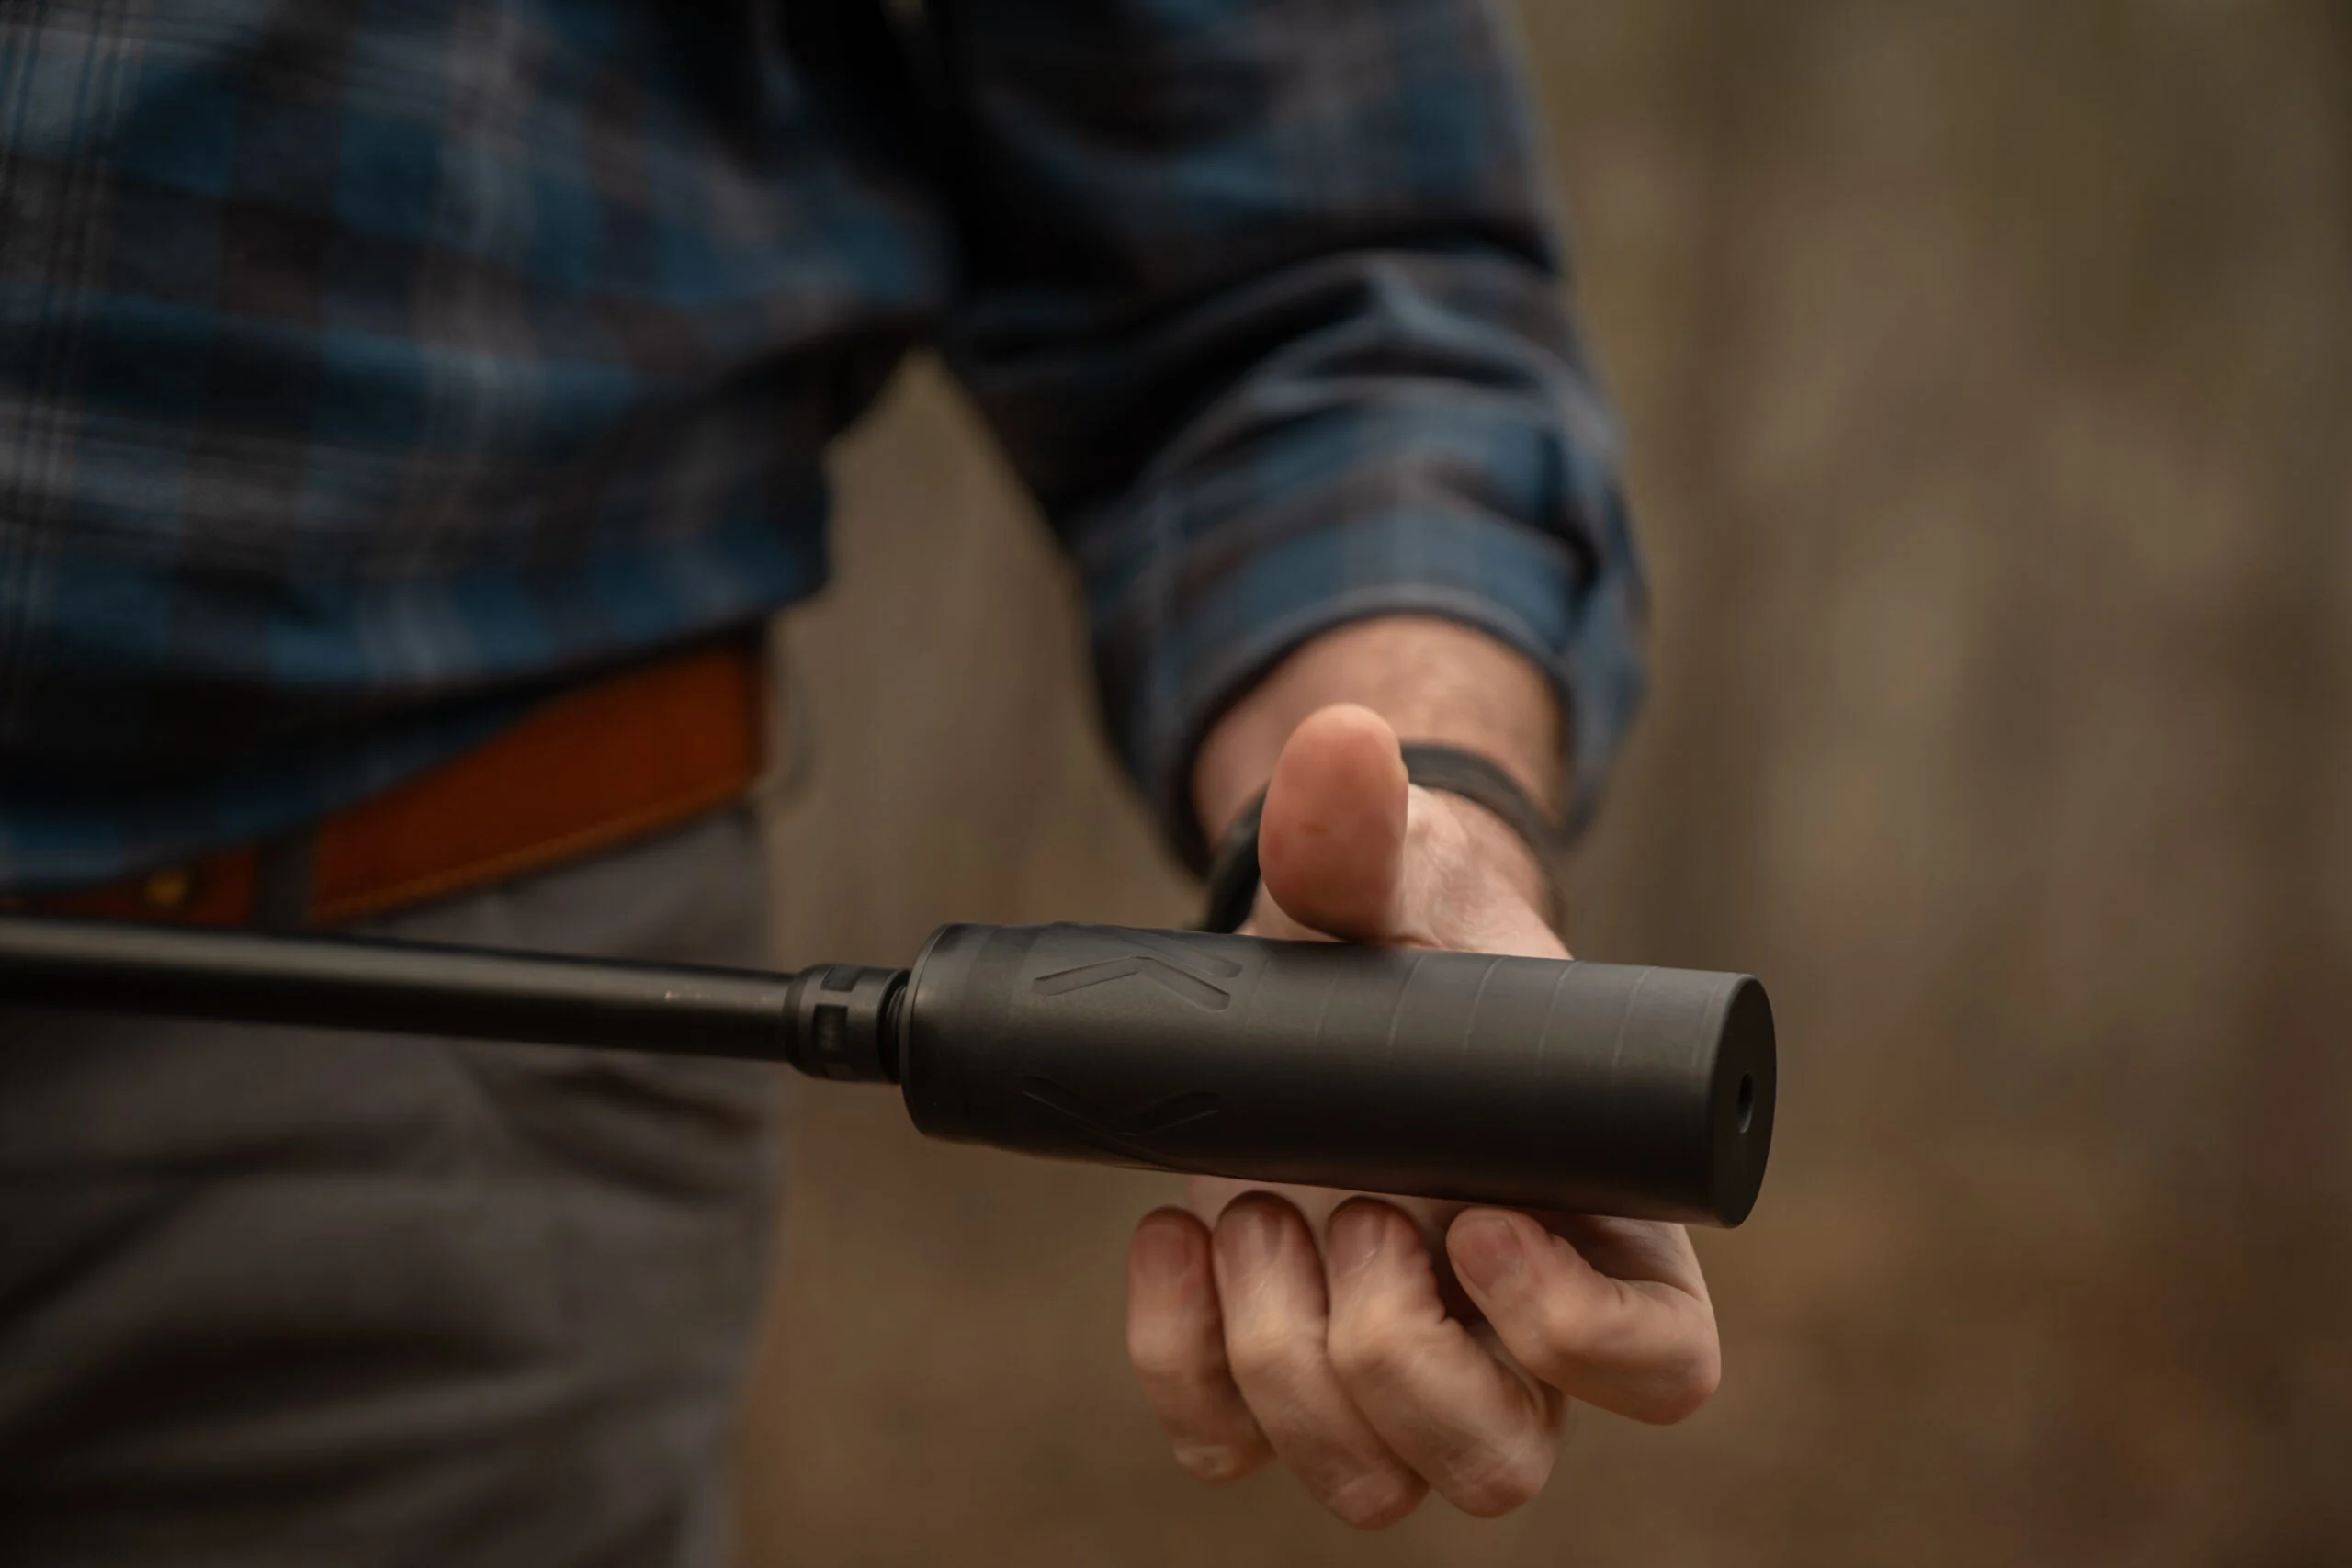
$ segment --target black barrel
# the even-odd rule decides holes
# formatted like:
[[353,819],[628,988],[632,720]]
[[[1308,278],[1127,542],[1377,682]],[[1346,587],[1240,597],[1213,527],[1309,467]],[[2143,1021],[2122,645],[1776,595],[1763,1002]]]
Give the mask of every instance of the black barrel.
[[789,1046],[793,976],[689,966],[634,964],[425,944],[0,916],[0,1003],[277,1024],[782,1060]]

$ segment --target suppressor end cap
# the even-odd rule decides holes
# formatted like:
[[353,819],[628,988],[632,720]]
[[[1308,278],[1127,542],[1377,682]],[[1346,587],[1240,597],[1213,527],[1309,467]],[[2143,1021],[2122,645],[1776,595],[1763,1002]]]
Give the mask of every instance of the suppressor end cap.
[[1771,1145],[1777,1093],[1776,1033],[1770,1000],[1763,986],[1752,976],[1741,976],[1724,999],[1718,1037],[1710,1119],[1714,1128],[1713,1204],[1716,1224],[1736,1227],[1749,1216],[1760,1190]]

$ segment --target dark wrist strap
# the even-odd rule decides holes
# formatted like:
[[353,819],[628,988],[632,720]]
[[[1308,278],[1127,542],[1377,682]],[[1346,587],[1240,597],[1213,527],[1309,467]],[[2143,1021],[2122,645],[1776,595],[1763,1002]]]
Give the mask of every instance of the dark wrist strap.
[[[1564,837],[1516,781],[1496,762],[1479,753],[1446,745],[1409,743],[1400,748],[1410,783],[1453,795],[1490,811],[1527,845],[1545,879],[1547,921],[1557,929],[1564,914],[1556,864],[1565,847]],[[1208,873],[1206,904],[1201,930],[1226,932],[1235,931],[1249,919],[1259,887],[1258,832],[1264,796],[1262,790],[1238,818],[1216,852]]]

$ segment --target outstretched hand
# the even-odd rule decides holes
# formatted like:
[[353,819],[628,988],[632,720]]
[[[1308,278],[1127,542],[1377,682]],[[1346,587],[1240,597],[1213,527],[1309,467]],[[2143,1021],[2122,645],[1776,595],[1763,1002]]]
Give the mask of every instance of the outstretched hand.
[[[1580,1400],[1643,1421],[1673,1422],[1691,1414],[1716,1387],[1721,1359],[1713,1311],[1690,1240],[1679,1225],[1193,1179],[1186,1207],[1157,1210],[1139,1223],[1129,1258],[1129,1350],[1148,1397],[1185,1469],[1204,1480],[1236,1479],[1278,1458],[1338,1517],[1374,1529],[1408,1516],[1432,1489],[1473,1515],[1501,1515],[1534,1497],[1548,1478],[1569,1404]],[[1367,708],[1336,705],[1308,716],[1284,745],[1267,793],[1259,838],[1263,886],[1249,930],[1260,934],[1562,958],[1568,954],[1538,912],[1539,874],[1517,839],[1475,806],[1408,784],[1393,728]]]

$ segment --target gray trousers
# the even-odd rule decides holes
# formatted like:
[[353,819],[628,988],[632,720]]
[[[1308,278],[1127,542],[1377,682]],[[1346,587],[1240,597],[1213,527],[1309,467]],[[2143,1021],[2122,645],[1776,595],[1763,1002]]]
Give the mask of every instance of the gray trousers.
[[[755,1321],[775,1219],[776,1068],[739,1063],[0,1010],[0,1564],[432,1565],[435,1568],[707,1568],[725,1552],[728,1430]],[[565,953],[756,964],[763,961],[763,865],[749,812],[729,810],[617,852],[376,923],[380,934]]]

